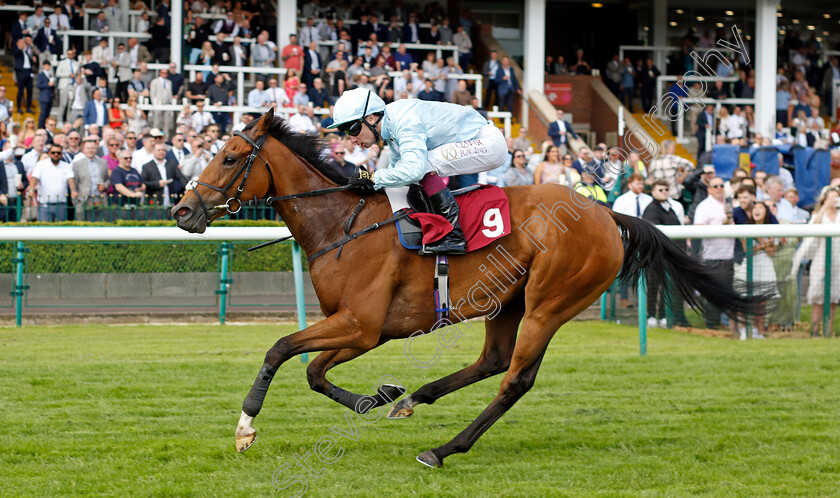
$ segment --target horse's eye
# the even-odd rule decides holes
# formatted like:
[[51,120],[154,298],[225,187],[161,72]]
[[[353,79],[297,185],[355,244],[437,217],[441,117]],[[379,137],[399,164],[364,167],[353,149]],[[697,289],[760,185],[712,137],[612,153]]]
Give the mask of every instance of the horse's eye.
[[225,164],[230,165],[236,164],[237,158],[232,156],[228,156],[225,160]]

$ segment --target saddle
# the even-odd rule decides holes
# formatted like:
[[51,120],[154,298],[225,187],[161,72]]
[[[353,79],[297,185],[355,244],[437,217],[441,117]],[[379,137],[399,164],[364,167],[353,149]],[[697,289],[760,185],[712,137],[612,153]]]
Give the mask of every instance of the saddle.
[[[460,206],[461,214],[459,220],[467,241],[467,252],[483,248],[493,241],[510,233],[509,207],[507,197],[500,187],[477,184],[451,192]],[[397,210],[394,215],[405,214],[397,223],[398,237],[404,248],[415,251],[420,249],[424,243],[429,244],[445,236],[452,227],[443,217],[436,214],[426,194],[418,184],[411,184],[404,198],[408,206]]]

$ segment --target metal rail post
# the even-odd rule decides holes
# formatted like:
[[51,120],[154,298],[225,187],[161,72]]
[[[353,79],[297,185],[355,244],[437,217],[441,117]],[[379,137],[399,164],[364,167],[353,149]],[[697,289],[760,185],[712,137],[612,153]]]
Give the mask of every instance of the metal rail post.
[[[303,278],[303,273],[301,255],[301,248],[297,242],[293,240],[292,244],[294,280],[295,286],[296,305],[298,320],[299,330],[307,329],[305,302]],[[301,354],[301,362],[308,362],[308,353]]]
[[[746,238],[746,284],[747,296],[751,297],[753,293],[753,238]],[[752,317],[747,314],[745,326],[747,339],[752,336]]]
[[220,272],[219,289],[215,293],[220,296],[219,319],[220,325],[224,325],[226,317],[227,299],[229,284],[232,280],[228,278],[228,273],[230,249],[230,244],[227,242],[222,242],[219,254],[221,255]]
[[832,249],[832,237],[826,237],[825,242],[825,255],[824,278],[824,291],[823,314],[823,337],[833,337],[833,330],[829,330],[830,324],[831,289]]
[[15,285],[14,289],[11,294],[15,296],[15,309],[16,327],[22,327],[22,312],[24,292],[27,286],[24,285],[24,275],[25,251],[24,242],[18,241],[16,245],[16,256],[12,261],[16,264]]
[[646,328],[647,324],[646,285],[646,278],[644,272],[642,272],[639,278],[637,289],[638,297],[637,301],[638,307],[639,333],[640,356],[646,356]]
[[601,295],[600,304],[600,320],[605,321],[607,312],[606,310],[607,304],[607,295],[609,291],[607,290]]

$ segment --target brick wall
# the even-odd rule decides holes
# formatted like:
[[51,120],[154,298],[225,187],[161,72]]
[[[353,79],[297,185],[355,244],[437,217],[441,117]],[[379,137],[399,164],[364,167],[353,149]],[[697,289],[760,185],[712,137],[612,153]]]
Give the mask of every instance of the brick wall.
[[597,141],[604,141],[607,132],[615,132],[617,128],[617,116],[613,109],[593,90],[592,85],[594,81],[600,82],[600,77],[586,76],[572,76],[546,75],[545,83],[570,83],[572,87],[572,97],[570,105],[560,106],[565,112],[573,114],[575,124],[589,124],[591,131],[597,134]]

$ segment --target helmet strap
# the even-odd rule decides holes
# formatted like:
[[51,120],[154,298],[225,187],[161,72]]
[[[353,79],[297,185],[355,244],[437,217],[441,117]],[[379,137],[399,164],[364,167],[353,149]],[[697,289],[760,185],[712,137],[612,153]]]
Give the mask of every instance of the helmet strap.
[[382,141],[380,134],[377,130],[377,126],[380,122],[384,116],[384,111],[378,117],[374,123],[372,124],[367,121],[366,116],[362,118],[362,122],[371,130],[374,135],[375,139],[375,143],[378,143]]

